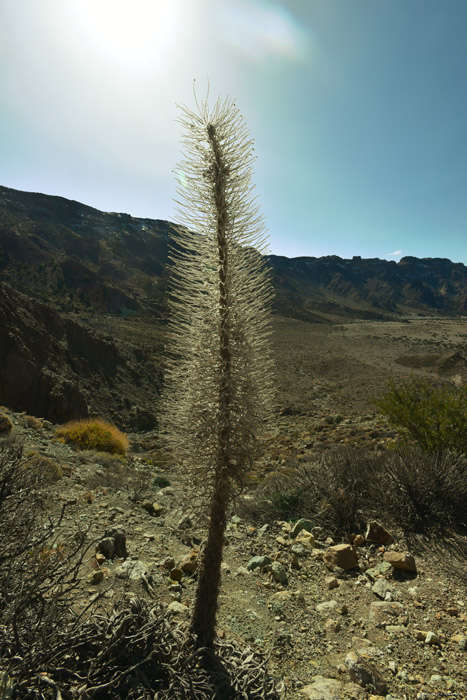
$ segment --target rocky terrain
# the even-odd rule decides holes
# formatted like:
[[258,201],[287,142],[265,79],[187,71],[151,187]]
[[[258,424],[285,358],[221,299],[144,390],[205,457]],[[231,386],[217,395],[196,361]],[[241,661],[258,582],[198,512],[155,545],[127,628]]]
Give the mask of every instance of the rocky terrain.
[[[252,523],[233,508],[226,535],[219,617],[219,636],[270,655],[270,673],[283,680],[290,700],[366,700],[382,696],[389,700],[464,700],[467,696],[467,612],[466,577],[460,577],[451,556],[433,541],[418,549],[408,542],[402,530],[369,525],[345,541],[335,541],[310,521],[271,521]],[[89,536],[95,540],[81,571],[82,582],[73,599],[77,610],[84,609],[100,591],[103,605],[110,608],[121,595],[135,594],[148,598],[159,608],[168,610],[182,626],[188,621],[196,579],[197,559],[202,535],[196,527],[188,476],[170,465],[159,450],[157,432],[131,434],[132,447],[127,459],[90,451],[79,452],[57,440],[53,423],[1,408],[13,425],[9,438],[23,442],[25,454],[41,458],[52,474],[48,502],[51,513],[57,513],[66,501],[68,505],[62,527],[68,534],[89,526]]]

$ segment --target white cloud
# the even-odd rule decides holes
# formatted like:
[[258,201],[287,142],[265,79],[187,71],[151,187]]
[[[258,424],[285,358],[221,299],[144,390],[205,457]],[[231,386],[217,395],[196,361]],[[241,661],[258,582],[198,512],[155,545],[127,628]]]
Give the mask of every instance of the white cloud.
[[401,253],[404,251],[400,250],[397,250],[392,253],[387,254],[387,257],[398,257],[403,254]]

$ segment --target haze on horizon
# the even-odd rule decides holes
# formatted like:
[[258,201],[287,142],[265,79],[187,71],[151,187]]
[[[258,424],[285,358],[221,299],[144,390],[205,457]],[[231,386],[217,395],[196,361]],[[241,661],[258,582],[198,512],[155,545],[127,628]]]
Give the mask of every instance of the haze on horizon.
[[194,106],[193,79],[200,99],[205,97],[209,80],[211,98],[230,95],[236,99],[256,143],[255,184],[270,236],[271,253],[290,257],[333,255],[400,260],[400,256],[443,257],[467,264],[467,89],[465,79],[467,64],[467,3],[463,0],[352,0],[132,0],[15,0],[0,0],[0,185],[61,196],[107,211],[125,212],[140,217],[174,220],[176,164],[180,156],[176,103]]

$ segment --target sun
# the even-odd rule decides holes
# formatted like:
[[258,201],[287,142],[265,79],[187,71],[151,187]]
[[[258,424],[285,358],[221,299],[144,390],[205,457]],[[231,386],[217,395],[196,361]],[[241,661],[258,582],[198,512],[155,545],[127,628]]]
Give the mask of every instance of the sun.
[[112,61],[120,61],[127,66],[132,67],[142,66],[159,54],[163,53],[175,35],[180,6],[179,0],[73,0],[73,10],[79,27],[94,50],[98,50]]

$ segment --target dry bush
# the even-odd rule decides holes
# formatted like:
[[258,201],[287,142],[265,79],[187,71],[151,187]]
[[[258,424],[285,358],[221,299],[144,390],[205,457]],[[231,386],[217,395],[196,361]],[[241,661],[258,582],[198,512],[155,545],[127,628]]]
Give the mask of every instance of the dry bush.
[[99,700],[206,700],[281,700],[281,685],[268,675],[266,658],[250,649],[240,650],[235,645],[216,642],[214,650],[203,648],[195,650],[193,641],[168,614],[140,599],[122,600],[110,614],[97,614],[71,633],[67,629],[59,631],[56,647],[44,651],[41,661],[46,673],[38,674],[23,666],[14,674],[18,696],[26,700],[84,698]]
[[338,450],[329,452],[310,464],[297,468],[291,476],[269,478],[254,493],[252,498],[243,499],[236,511],[257,523],[279,520],[291,520],[303,517],[310,519],[332,536],[344,536],[363,529],[365,522],[372,517],[414,533],[448,530],[459,533],[467,532],[467,461],[464,455],[452,453],[428,454],[417,447],[406,446],[379,454],[362,450]]
[[37,453],[37,452],[32,451],[27,454],[27,463],[30,469],[35,470],[40,478],[47,482],[55,482],[62,478],[63,474],[62,467],[53,459]]
[[0,434],[7,434],[12,430],[13,426],[13,424],[9,417],[4,413],[0,413]]
[[374,463],[378,458],[373,454],[348,449],[330,452],[317,458],[314,463],[298,467],[288,476],[274,476],[266,481],[254,494],[254,498],[246,500],[240,506],[240,512],[258,522],[266,522],[272,520],[296,519],[304,517],[312,519],[316,526],[320,526],[330,535],[345,535],[360,529],[363,523],[363,507],[371,500],[372,482],[375,467]]
[[60,427],[56,431],[57,436],[83,450],[93,450],[112,453],[123,454],[127,452],[129,446],[128,437],[112,424],[100,419],[87,419],[85,420],[77,420],[71,421]]
[[59,537],[64,510],[54,522],[47,517],[42,492],[44,481],[39,471],[32,469],[20,446],[5,442],[0,448],[0,669],[0,689],[9,697],[24,700],[70,700],[76,698],[102,700],[184,700],[191,698],[206,700],[216,697],[226,700],[280,700],[279,685],[267,673],[267,659],[249,649],[241,650],[230,644],[216,643],[214,650],[197,649],[184,630],[159,607],[140,600],[122,598],[110,613],[99,610],[95,601],[79,614],[74,612],[73,595],[78,582],[78,574],[87,550],[83,532],[67,538]]
[[59,529],[66,506],[55,520],[49,518],[44,507],[46,483],[40,471],[32,468],[29,460],[24,457],[22,447],[11,443],[6,443],[0,447],[0,655],[6,663],[14,657],[20,657],[26,664],[33,654],[45,646],[54,646],[56,630],[70,619],[70,595],[77,584],[77,574],[85,553],[85,534],[79,533],[71,537],[60,537]]
[[450,529],[457,533],[467,532],[467,457],[461,453],[446,452],[435,454],[428,454],[420,449],[405,446],[387,454],[385,461],[383,489],[381,493],[381,503],[386,512],[406,528],[414,532],[427,532],[437,530]]
[[43,427],[43,419],[30,415],[25,415],[25,420],[28,426],[29,427],[33,429],[37,432],[41,431]]

